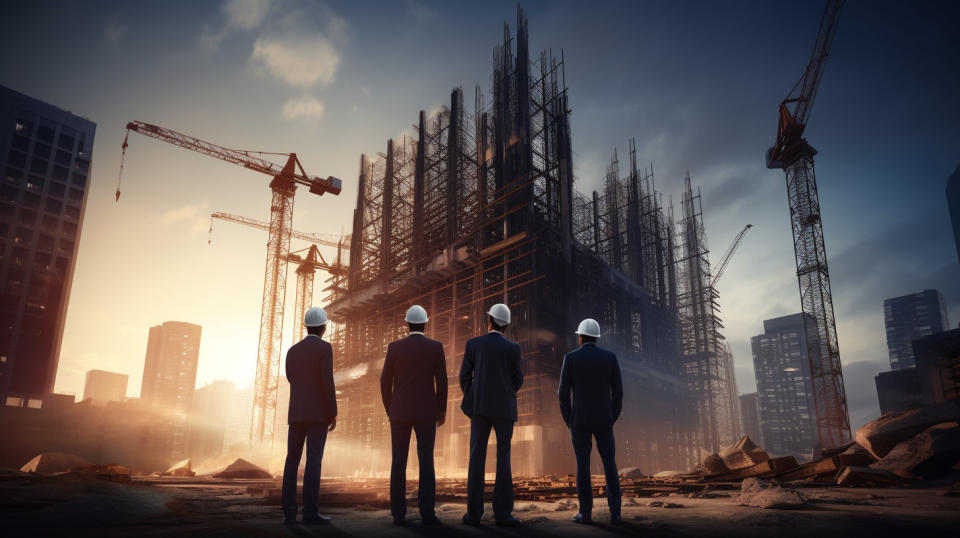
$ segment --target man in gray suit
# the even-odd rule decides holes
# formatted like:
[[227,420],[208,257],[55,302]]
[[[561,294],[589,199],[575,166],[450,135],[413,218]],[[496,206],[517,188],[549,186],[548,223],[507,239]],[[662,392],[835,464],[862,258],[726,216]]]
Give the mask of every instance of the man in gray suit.
[[306,439],[307,450],[303,487],[303,524],[328,524],[331,518],[318,515],[319,486],[323,453],[328,431],[332,431],[336,428],[337,405],[333,374],[333,357],[332,346],[322,338],[327,322],[326,312],[320,307],[312,307],[306,312],[304,321],[308,334],[304,339],[289,349],[286,358],[286,374],[290,384],[290,396],[288,418],[289,425],[287,451],[282,484],[282,504],[285,524],[295,524],[298,507],[296,498],[298,469]]
[[520,521],[513,516],[513,489],[511,465],[511,441],[514,423],[518,420],[517,393],[523,382],[521,367],[521,351],[519,345],[505,338],[504,333],[510,322],[510,310],[505,304],[494,304],[488,312],[489,334],[471,339],[466,343],[459,379],[464,396],[461,409],[471,420],[471,429],[467,492],[467,513],[462,517],[465,524],[476,526],[480,524],[483,511],[484,469],[487,445],[491,428],[496,432],[497,446],[496,478],[493,494],[493,508],[496,524],[500,526],[516,526]]

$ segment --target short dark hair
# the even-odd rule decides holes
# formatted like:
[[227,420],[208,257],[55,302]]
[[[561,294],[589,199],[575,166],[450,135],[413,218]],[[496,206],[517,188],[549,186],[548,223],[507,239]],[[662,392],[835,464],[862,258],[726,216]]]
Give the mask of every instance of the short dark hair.
[[509,324],[500,325],[493,316],[488,315],[489,322],[494,329],[500,332],[504,332]]
[[584,343],[590,342],[593,343],[597,341],[597,337],[586,335],[580,334],[579,336],[581,337]]
[[424,332],[425,327],[425,323],[412,323],[408,322],[407,324],[410,332]]
[[307,326],[306,329],[308,335],[314,335],[322,337],[325,332],[326,325],[322,325],[313,327]]

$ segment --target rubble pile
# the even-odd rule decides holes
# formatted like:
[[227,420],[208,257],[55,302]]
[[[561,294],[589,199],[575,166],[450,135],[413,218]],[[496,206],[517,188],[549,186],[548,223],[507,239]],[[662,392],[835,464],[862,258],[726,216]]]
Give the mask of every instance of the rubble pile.
[[239,458],[222,470],[214,474],[212,478],[231,479],[266,479],[273,478],[273,475],[264,469],[242,458]]
[[736,504],[744,506],[753,506],[768,509],[781,509],[798,508],[803,506],[807,503],[802,496],[793,490],[784,488],[775,481],[762,480],[753,477],[745,479],[742,483],[740,495],[736,499]]
[[153,473],[153,476],[162,477],[191,478],[196,476],[196,472],[192,471],[192,464],[190,459],[186,459],[175,464],[165,471],[163,472]]
[[[746,436],[716,454],[708,454],[694,472],[678,476],[690,479],[697,478],[706,482],[734,482],[755,479],[775,479],[781,483],[797,481],[853,487],[877,487],[903,485],[907,479],[928,479],[940,477],[960,467],[960,404],[946,403],[900,412],[887,413],[857,430],[855,440],[843,446],[824,451],[822,459],[800,464],[792,456],[771,457]],[[751,480],[751,488],[757,487]]]

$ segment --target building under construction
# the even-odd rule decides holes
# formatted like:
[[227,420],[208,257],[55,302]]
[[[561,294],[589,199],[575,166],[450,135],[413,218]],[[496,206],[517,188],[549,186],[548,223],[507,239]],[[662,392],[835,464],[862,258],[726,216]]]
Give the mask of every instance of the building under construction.
[[[705,246],[676,243],[693,239],[674,229],[672,209],[665,211],[654,184],[652,167],[639,168],[633,141],[624,166],[614,152],[600,190],[587,195],[575,192],[563,58],[545,52],[531,59],[525,15],[519,10],[515,40],[505,25],[503,43],[494,50],[491,100],[476,89],[472,113],[465,104],[462,89],[452,90],[449,105],[431,113],[420,111],[415,135],[387,141],[386,152],[361,158],[348,273],[332,277],[325,302],[331,319],[340,410],[338,433],[366,474],[383,473],[389,469],[389,423],[381,403],[378,381],[388,343],[407,334],[403,313],[412,304],[424,305],[430,316],[426,334],[444,343],[451,391],[447,421],[438,431],[436,455],[442,474],[466,474],[470,423],[459,411],[458,375],[465,341],[486,332],[486,311],[493,302],[508,303],[514,315],[506,336],[522,345],[525,380],[519,395],[519,420],[513,438],[513,473],[524,476],[571,472],[574,460],[568,433],[559,413],[557,387],[563,354],[576,346],[573,329],[583,317],[597,318],[603,331],[602,344],[618,354],[625,384],[624,412],[617,426],[618,460],[621,467],[639,466],[644,472],[690,468],[699,446],[717,450],[706,433],[697,414],[718,413],[717,405],[732,408],[736,390],[709,380],[702,387],[723,392],[710,406],[689,398],[690,374],[712,376],[717,364],[729,366],[728,355],[723,353]],[[710,331],[701,353],[688,342],[693,325]],[[690,357],[716,356],[706,362],[707,372],[696,372]],[[686,215],[680,226],[703,227],[699,215]]]

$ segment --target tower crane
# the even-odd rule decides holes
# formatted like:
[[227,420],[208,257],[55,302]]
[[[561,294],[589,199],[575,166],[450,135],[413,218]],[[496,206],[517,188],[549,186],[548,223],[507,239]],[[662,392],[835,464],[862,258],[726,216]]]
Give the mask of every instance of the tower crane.
[[747,224],[735,237],[732,243],[722,257],[715,275],[710,285],[714,287],[722,275],[732,256],[738,248],[747,231],[752,228],[752,224]]
[[818,435],[821,449],[840,446],[851,438],[848,408],[843,379],[825,245],[813,158],[817,153],[803,137],[833,40],[844,0],[828,0],[824,12],[811,58],[801,78],[779,106],[778,130],[775,145],[767,151],[767,167],[785,170],[785,174],[798,279],[810,365]]
[[[280,358],[280,347],[286,284],[286,261],[289,255],[289,248],[294,196],[297,185],[306,186],[311,193],[319,195],[326,193],[337,195],[341,192],[341,180],[331,175],[325,179],[307,175],[295,153],[278,153],[232,149],[221,146],[159,126],[137,121],[127,123],[127,132],[122,147],[122,155],[115,200],[119,201],[125,155],[131,131],[240,166],[273,177],[269,184],[272,194],[260,328],[250,436],[251,441],[272,446],[274,434],[274,414],[276,403]],[[263,158],[263,155],[287,156],[286,163],[282,166]]]
[[[291,230],[290,233],[292,238],[303,240],[314,244],[334,247],[344,250],[349,250],[351,239],[351,235],[339,236],[332,234],[326,234],[302,232]],[[267,231],[269,230],[269,223],[246,217],[220,212],[215,212],[211,214],[211,222],[210,229],[212,233],[213,220],[218,219],[245,225]]]

